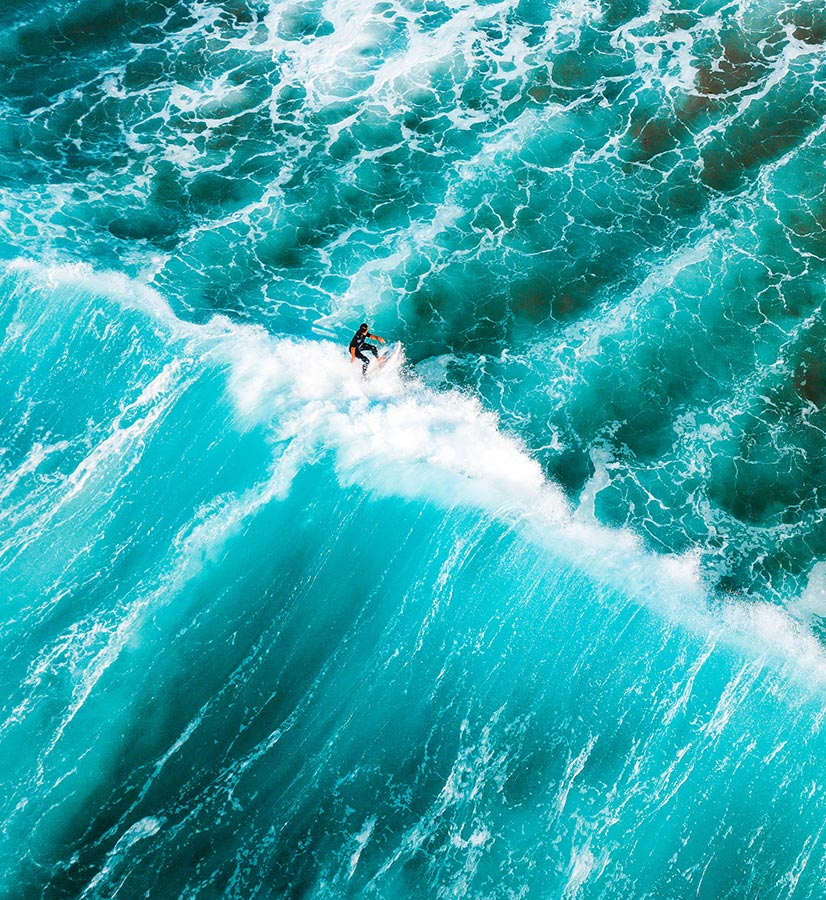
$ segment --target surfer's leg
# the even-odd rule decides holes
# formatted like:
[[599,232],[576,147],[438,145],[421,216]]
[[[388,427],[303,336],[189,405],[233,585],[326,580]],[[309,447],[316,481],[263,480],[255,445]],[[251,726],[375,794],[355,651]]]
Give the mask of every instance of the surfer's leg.
[[374,357],[378,358],[378,351],[376,346],[368,344],[363,345],[363,349],[371,352]]
[[366,375],[367,370],[369,363],[368,359],[361,351],[356,351],[356,356],[362,363],[362,376]]

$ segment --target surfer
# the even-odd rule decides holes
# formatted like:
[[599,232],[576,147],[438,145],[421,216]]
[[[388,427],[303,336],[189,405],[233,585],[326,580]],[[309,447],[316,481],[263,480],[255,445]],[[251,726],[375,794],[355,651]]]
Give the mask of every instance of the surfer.
[[378,352],[377,347],[365,342],[369,339],[375,339],[381,343],[385,342],[384,338],[369,332],[369,327],[367,323],[362,323],[350,342],[349,348],[352,362],[357,358],[362,361],[362,374],[366,375],[367,369],[370,361],[363,351],[371,352],[375,358],[378,358]]

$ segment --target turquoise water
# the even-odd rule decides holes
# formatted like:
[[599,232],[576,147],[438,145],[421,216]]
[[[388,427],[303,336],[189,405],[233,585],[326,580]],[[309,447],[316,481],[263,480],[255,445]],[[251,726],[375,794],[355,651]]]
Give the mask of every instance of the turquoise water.
[[[0,740],[0,897],[94,900],[251,898],[564,898],[568,900],[820,900],[826,891],[823,758],[826,753],[826,427],[824,171],[826,167],[826,16],[818,3],[352,0],[287,3],[246,0],[7,0],[0,28],[0,575],[3,596]],[[345,348],[359,321],[404,348],[404,364],[363,380]]]

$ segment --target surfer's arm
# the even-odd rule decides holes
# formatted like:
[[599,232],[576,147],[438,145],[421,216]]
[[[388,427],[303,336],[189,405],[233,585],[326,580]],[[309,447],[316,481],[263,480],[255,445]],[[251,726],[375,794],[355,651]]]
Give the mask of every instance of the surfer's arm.
[[385,340],[385,339],[375,334],[369,334],[368,337],[372,339],[375,339],[384,344]]

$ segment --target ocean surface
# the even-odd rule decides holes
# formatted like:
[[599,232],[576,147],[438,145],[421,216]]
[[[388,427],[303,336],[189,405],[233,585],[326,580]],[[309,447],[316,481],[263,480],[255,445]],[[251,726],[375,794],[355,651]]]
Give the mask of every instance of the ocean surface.
[[[822,900],[826,891],[826,9],[820,0],[3,0],[0,33],[0,890],[2,900],[690,900]],[[403,349],[403,362],[362,374],[346,349],[359,322]]]

